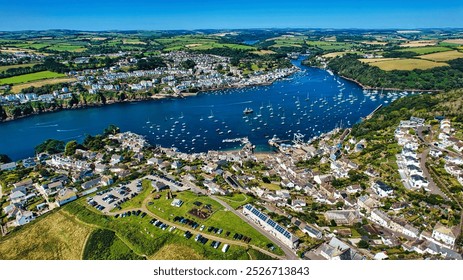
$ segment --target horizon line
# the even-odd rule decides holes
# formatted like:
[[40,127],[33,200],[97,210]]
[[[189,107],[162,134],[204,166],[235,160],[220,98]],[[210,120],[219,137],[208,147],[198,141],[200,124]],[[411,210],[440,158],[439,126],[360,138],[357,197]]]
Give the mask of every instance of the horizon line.
[[28,32],[51,31],[68,31],[91,32],[117,32],[140,31],[150,32],[159,31],[192,31],[213,30],[221,31],[250,30],[302,30],[300,29],[309,30],[313,29],[320,30],[411,30],[416,30],[451,29],[463,29],[463,27],[421,27],[411,28],[389,27],[376,27],[378,28],[370,27],[338,27],[334,28],[326,27],[248,27],[246,28],[202,28],[188,29],[184,28],[166,29],[110,29],[92,30],[78,29],[60,28],[38,29],[7,30],[0,30],[1,33],[12,32]]

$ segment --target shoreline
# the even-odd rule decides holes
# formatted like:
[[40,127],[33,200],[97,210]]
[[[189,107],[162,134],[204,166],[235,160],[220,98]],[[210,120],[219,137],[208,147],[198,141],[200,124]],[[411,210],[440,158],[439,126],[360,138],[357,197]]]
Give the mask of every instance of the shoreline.
[[101,107],[109,105],[116,104],[131,102],[151,101],[169,99],[181,99],[198,95],[198,94],[221,90],[234,89],[246,88],[256,86],[265,86],[272,85],[274,82],[292,75],[301,70],[298,69],[286,76],[268,82],[256,84],[240,86],[225,86],[223,87],[204,90],[200,90],[196,92],[181,92],[177,94],[158,94],[154,95],[149,98],[132,99],[120,100],[110,100],[105,103],[83,104],[71,107],[57,108],[40,112],[34,112],[29,114],[11,118],[6,118],[0,121],[0,124],[38,115],[63,111],[68,110],[73,110],[90,108],[95,107]]
[[366,90],[378,90],[397,91],[411,91],[418,92],[416,91],[427,92],[433,92],[437,93],[439,92],[443,92],[443,90],[429,89],[430,90],[418,89],[410,89],[404,88],[406,89],[396,88],[385,88],[368,86],[364,85],[355,79],[344,76],[337,73],[334,73],[337,75],[342,78],[355,83],[361,87]]

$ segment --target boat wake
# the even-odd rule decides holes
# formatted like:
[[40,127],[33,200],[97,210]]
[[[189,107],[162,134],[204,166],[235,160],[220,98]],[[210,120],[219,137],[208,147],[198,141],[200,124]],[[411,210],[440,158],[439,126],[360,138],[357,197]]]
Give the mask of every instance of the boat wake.
[[70,132],[80,130],[78,129],[58,129],[55,131],[60,132]]
[[31,128],[43,128],[56,127],[59,125],[57,124],[54,124],[50,125],[37,125]]

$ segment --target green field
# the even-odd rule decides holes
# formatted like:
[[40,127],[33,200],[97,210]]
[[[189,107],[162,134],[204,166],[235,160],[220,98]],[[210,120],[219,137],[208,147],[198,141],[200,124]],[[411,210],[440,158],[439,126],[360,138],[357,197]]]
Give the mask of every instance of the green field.
[[164,51],[170,51],[190,49],[191,50],[206,50],[216,48],[228,48],[240,50],[256,50],[256,48],[251,46],[246,45],[225,43],[220,43],[218,38],[214,36],[204,36],[186,35],[184,36],[178,36],[171,38],[166,38],[156,39],[155,42],[163,46],[164,46]]
[[398,70],[405,70],[407,71],[417,69],[423,69],[421,70],[429,69],[437,67],[448,66],[448,64],[440,62],[436,62],[422,59],[394,59],[390,60],[385,60],[368,63],[369,65],[376,66],[383,70],[387,71]]
[[105,229],[97,229],[92,232],[88,239],[87,243],[84,248],[83,257],[84,260],[134,260],[145,259],[142,257],[137,255],[125,244],[116,235],[113,231]]
[[442,62],[443,61],[449,61],[454,59],[463,58],[463,52],[459,52],[459,51],[454,50],[452,51],[441,52],[429,54],[420,56],[420,58],[430,60]]
[[82,52],[86,50],[86,48],[81,46],[75,45],[61,44],[59,45],[54,45],[47,48],[47,50],[61,51],[76,52]]
[[[131,199],[121,204],[120,207],[123,209],[137,208],[141,208],[142,204],[146,197],[150,194],[153,189],[152,184],[151,186],[151,181],[147,180],[143,180],[142,185],[143,189],[142,190],[138,195]],[[112,212],[119,211],[118,209],[113,209]]]
[[[225,238],[224,233],[228,231],[232,232],[228,238],[232,237],[234,233],[239,233],[252,238],[250,244],[252,244],[264,248],[272,241],[263,236],[247,223],[233,213],[227,210],[217,202],[206,196],[198,196],[191,192],[185,191],[187,192],[176,193],[176,198],[180,199],[185,203],[180,207],[175,207],[170,205],[172,200],[165,199],[166,192],[163,192],[161,199],[153,200],[154,204],[148,206],[148,209],[156,215],[172,222],[175,216],[182,216],[194,220],[198,223],[207,227],[211,226],[221,228],[223,229],[223,233],[217,236]],[[199,218],[188,213],[193,208],[197,208],[199,207],[193,204],[196,202],[200,202],[204,205],[211,205],[213,213],[205,220]],[[281,254],[281,249],[278,248],[275,252],[277,254]]]
[[83,247],[87,238],[94,228],[85,225],[73,219],[61,210],[59,210],[40,219],[0,239],[0,259],[4,260],[9,259],[38,260],[42,259],[51,260],[76,260],[81,259]]
[[452,50],[451,49],[447,47],[437,46],[432,46],[428,47],[417,47],[405,48],[401,48],[399,51],[413,52],[419,55],[421,55],[433,53],[448,51]]
[[40,71],[42,72],[38,72],[29,74],[20,75],[8,78],[0,79],[0,85],[5,84],[17,84],[35,81],[40,80],[57,78],[66,77],[66,75],[54,72],[48,71]]
[[188,247],[192,249],[198,254],[198,258],[209,259],[249,259],[246,248],[235,246],[231,246],[230,250],[225,254],[218,249],[215,249],[210,246],[209,242],[205,245],[200,244],[191,239],[188,240],[183,237],[183,231],[177,229],[173,232],[163,231],[149,223],[150,219],[148,216],[144,218],[133,216],[122,218],[115,218],[102,215],[94,209],[87,207],[84,200],[71,203],[65,206],[65,211],[79,220],[89,224],[95,225],[96,227],[108,229],[115,232],[118,237],[132,250],[138,255],[146,255],[148,259],[157,258],[161,258],[165,256],[162,250],[165,246],[173,244]]
[[340,51],[350,49],[355,45],[351,43],[338,42],[324,41],[307,41],[307,45],[310,46],[319,48],[325,51]]
[[234,194],[231,196],[223,196],[219,197],[222,201],[226,202],[226,203],[235,209],[239,208],[239,207],[249,203],[253,203],[255,199],[242,193],[237,193],[239,194]]
[[31,67],[37,64],[38,63],[31,63],[27,64],[18,64],[14,65],[0,66],[0,72],[7,71],[5,70],[16,68],[27,67]]

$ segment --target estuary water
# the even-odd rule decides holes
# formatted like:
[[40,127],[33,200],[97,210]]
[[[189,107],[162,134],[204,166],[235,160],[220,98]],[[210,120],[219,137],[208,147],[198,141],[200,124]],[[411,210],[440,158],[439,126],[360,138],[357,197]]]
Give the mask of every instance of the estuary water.
[[[110,124],[114,124],[124,131],[130,131],[146,136],[151,144],[167,147],[175,147],[184,152],[204,152],[210,150],[220,150],[237,148],[241,144],[236,142],[223,142],[223,140],[244,137],[248,137],[258,150],[269,150],[268,140],[274,136],[284,139],[292,139],[294,133],[304,134],[306,140],[338,127],[348,127],[358,122],[381,104],[385,105],[408,93],[384,92],[366,92],[356,84],[333,74],[325,70],[301,65],[302,58],[292,62],[302,70],[285,79],[277,81],[271,85],[246,88],[221,90],[198,94],[198,96],[181,99],[169,99],[115,104],[106,106],[56,112],[33,116],[9,122],[0,123],[0,153],[9,155],[12,159],[17,160],[34,155],[34,147],[47,139],[74,140],[82,141],[86,134],[98,134]],[[252,113],[245,114],[244,109],[252,109]]]

